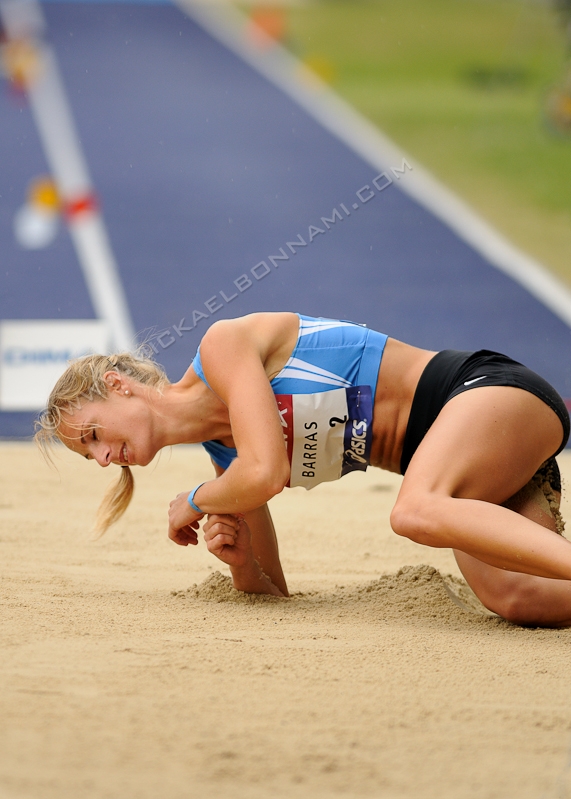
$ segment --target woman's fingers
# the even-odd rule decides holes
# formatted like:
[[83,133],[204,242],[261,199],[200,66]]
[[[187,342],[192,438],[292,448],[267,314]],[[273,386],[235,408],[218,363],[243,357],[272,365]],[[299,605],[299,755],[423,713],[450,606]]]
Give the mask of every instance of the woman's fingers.
[[238,531],[232,526],[219,522],[211,524],[206,530],[207,526],[205,524],[203,530],[204,538],[207,543],[219,535],[223,535],[229,538],[232,544],[235,541]]
[[207,522],[203,527],[204,538],[209,552],[225,562],[231,562],[235,559],[236,553],[236,545],[239,533],[240,521],[233,516],[221,514],[214,514],[209,517]]
[[[240,519],[230,514],[214,514],[209,516],[203,527],[204,539],[210,552],[219,556],[228,547],[235,547],[240,528]],[[195,520],[179,528],[169,525],[168,537],[175,543],[181,546],[198,545],[198,538],[199,520]],[[173,500],[172,504],[178,500]]]
[[236,539],[232,536],[225,533],[219,533],[206,541],[208,551],[216,555],[222,553],[226,547],[233,547]]
[[224,526],[237,532],[239,528],[239,521],[235,516],[228,514],[212,514],[208,516],[207,522],[203,526],[203,532],[206,534],[210,532],[216,525]]
[[198,522],[191,524],[177,530],[169,526],[168,536],[172,541],[181,546],[196,545],[198,542],[198,535],[194,528],[198,526]]

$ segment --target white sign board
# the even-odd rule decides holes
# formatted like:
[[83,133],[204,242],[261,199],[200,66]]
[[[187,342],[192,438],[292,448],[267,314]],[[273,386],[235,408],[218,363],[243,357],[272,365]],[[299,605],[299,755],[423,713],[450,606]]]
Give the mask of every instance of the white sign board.
[[0,411],[38,411],[45,407],[50,392],[57,380],[65,370],[68,360],[94,352],[108,353],[109,333],[105,323],[98,320],[0,320]]

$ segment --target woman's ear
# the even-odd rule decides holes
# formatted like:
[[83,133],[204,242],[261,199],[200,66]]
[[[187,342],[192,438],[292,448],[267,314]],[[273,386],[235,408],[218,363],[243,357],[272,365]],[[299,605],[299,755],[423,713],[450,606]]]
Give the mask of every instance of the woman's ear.
[[104,376],[104,380],[106,385],[110,391],[116,391],[120,393],[124,393],[125,389],[121,375],[116,371],[107,371]]

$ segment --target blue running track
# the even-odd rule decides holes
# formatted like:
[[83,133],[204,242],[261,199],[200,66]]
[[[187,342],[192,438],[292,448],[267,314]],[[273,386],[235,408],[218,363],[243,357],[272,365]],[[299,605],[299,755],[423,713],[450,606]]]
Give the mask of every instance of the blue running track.
[[[262,310],[290,310],[357,321],[419,346],[431,348],[492,349],[506,352],[543,374],[565,397],[571,397],[571,337],[569,327],[542,303],[491,264],[436,217],[400,190],[406,173],[380,192],[372,183],[378,172],[275,86],[178,9],[166,4],[48,2],[44,7],[50,41],[57,55],[135,325],[142,337],[165,332],[155,343],[157,355],[174,381],[187,369],[202,335],[214,320]],[[93,307],[67,231],[62,228],[55,242],[44,250],[25,251],[13,240],[12,221],[30,179],[48,170],[26,100],[16,97],[5,82],[0,91],[0,319],[61,319],[94,318]],[[0,413],[0,436],[28,436],[31,430],[32,413]],[[307,246],[286,247],[301,236]]]

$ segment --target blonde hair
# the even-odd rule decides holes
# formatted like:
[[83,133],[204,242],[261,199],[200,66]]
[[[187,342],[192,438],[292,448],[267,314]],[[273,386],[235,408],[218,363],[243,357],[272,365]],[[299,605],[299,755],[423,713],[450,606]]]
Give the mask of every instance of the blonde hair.
[[[144,385],[160,390],[169,383],[167,375],[157,363],[144,354],[122,353],[110,356],[89,355],[70,361],[66,370],[56,383],[49,397],[46,408],[35,422],[35,440],[45,457],[51,462],[50,450],[54,442],[62,440],[59,429],[63,420],[63,414],[71,415],[86,402],[107,398],[109,388],[103,377],[108,371],[116,371]],[[97,513],[94,529],[96,536],[101,535],[124,514],[134,493],[134,479],[129,466],[123,466],[118,482],[110,486],[103,498]],[[66,425],[74,426],[66,420]]]

